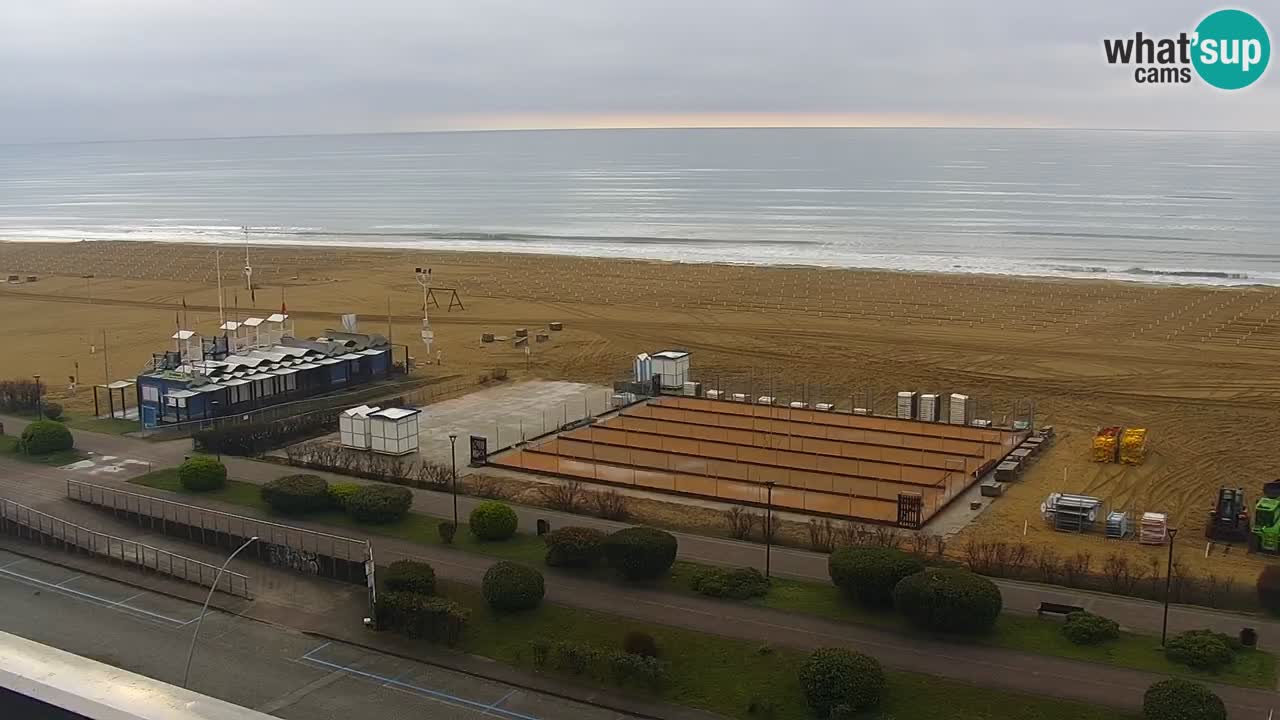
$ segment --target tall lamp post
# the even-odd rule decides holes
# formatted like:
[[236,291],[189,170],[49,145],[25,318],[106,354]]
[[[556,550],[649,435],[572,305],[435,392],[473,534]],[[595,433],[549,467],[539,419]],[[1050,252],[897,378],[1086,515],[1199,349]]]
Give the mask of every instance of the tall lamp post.
[[456,433],[450,433],[449,436],[451,448],[451,460],[452,464],[451,483],[451,490],[453,497],[453,521],[455,532],[458,526],[457,486],[456,485],[457,480],[456,461],[456,451],[455,446],[457,437]]
[[1166,576],[1166,586],[1164,598],[1163,618],[1162,627],[1161,644],[1163,648],[1166,642],[1169,607],[1171,588],[1172,565],[1174,540],[1177,532],[1177,528],[1168,528],[1168,538],[1169,549]]
[[773,481],[766,481],[765,485],[767,489],[767,496],[766,515],[764,521],[764,532],[766,548],[766,563],[765,572],[766,578],[771,577],[771,557],[772,523],[772,495],[773,489],[776,483]]
[[36,408],[37,420],[43,419],[42,410],[40,376],[38,373],[33,376],[35,382],[36,398]]
[[187,689],[193,655],[203,620],[209,605],[223,573],[232,560],[242,551],[255,541],[259,540],[259,536],[253,536],[247,540],[231,554],[219,569],[217,573],[201,610],[190,645],[183,678],[182,687]]

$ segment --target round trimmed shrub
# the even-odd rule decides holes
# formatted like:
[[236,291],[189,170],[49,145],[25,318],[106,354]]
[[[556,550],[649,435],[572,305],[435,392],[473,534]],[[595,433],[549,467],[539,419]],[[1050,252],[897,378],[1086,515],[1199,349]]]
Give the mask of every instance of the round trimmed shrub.
[[634,527],[617,531],[609,535],[604,542],[604,555],[609,566],[630,580],[649,580],[658,578],[667,573],[674,562],[678,546],[677,540],[671,533],[647,527]]
[[510,612],[532,609],[539,605],[545,593],[544,580],[542,574],[530,567],[510,561],[500,561],[489,568],[482,579],[482,593],[490,606],[496,610]]
[[626,634],[623,643],[623,651],[626,653],[651,658],[657,658],[659,655],[659,651],[656,641],[650,634],[638,631],[631,631]]
[[56,402],[45,402],[43,405],[43,412],[44,416],[51,420],[57,421],[61,419],[64,409],[62,405]]
[[330,507],[340,510],[345,510],[347,503],[351,496],[358,492],[362,486],[356,483],[335,483],[329,485],[327,493]]
[[836,550],[829,556],[829,574],[834,584],[846,595],[857,600],[859,604],[869,607],[887,607],[892,604],[894,587],[904,578],[924,570],[925,566],[921,561],[897,549],[873,547],[849,547]]
[[767,595],[771,581],[754,568],[748,567],[731,569],[715,567],[705,567],[695,572],[690,581],[690,588],[703,595],[741,600]]
[[1234,659],[1234,649],[1235,639],[1209,630],[1194,630],[1181,633],[1168,641],[1165,648],[1165,655],[1171,661],[1186,665],[1192,668],[1209,671],[1215,671],[1230,664]]
[[859,712],[878,705],[886,685],[885,675],[879,662],[867,655],[843,648],[821,648],[812,653],[801,666],[799,673],[800,684],[810,709],[817,718],[829,718],[836,707],[847,706],[842,712]]
[[1227,716],[1225,706],[1221,699],[1204,685],[1180,678],[1172,678],[1152,684],[1144,695],[1143,706],[1143,720],[1226,720]]
[[1068,614],[1062,629],[1063,635],[1071,642],[1078,645],[1096,645],[1108,640],[1117,639],[1119,635],[1119,626],[1116,621],[1091,613],[1082,611]]
[[386,592],[410,592],[425,595],[433,595],[435,588],[435,575],[433,567],[428,563],[411,560],[401,560],[391,563],[383,572],[383,579]]
[[1259,602],[1263,608],[1274,614],[1280,615],[1280,565],[1270,564],[1262,569],[1257,579],[1256,586]]
[[295,474],[272,480],[260,487],[260,496],[276,513],[295,515],[324,510],[330,505],[329,489],[327,481],[318,476],[309,474]]
[[20,434],[19,446],[23,453],[34,455],[43,455],[58,451],[63,451],[72,449],[74,445],[73,437],[69,429],[61,423],[50,420],[37,420],[28,424]]
[[184,461],[178,468],[179,481],[183,488],[195,492],[209,491],[223,487],[226,483],[227,475],[226,467],[213,456],[205,455],[195,455]]
[[896,609],[914,625],[925,630],[949,633],[981,633],[991,629],[1002,610],[1002,597],[998,588],[990,580],[966,570],[954,569],[931,569],[909,576],[898,583],[893,592],[893,603]]
[[485,501],[475,507],[470,516],[470,531],[475,538],[482,541],[503,541],[511,538],[515,533],[518,526],[518,519],[515,512],[506,504],[496,501]]
[[404,487],[380,484],[373,484],[361,487],[347,499],[346,510],[351,517],[360,522],[379,524],[394,522],[404,517],[412,503],[412,495],[409,489]]
[[549,532],[543,538],[547,548],[545,561],[548,566],[555,567],[588,568],[595,565],[602,556],[605,535],[602,531],[585,527],[569,526]]

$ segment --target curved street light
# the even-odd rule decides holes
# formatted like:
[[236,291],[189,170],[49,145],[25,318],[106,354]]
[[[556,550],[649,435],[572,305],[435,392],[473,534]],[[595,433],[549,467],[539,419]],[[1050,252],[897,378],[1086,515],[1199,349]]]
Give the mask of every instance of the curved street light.
[[229,556],[220,568],[214,580],[201,610],[190,645],[181,687],[187,688],[190,671],[195,647],[206,612],[223,573],[232,560],[242,551],[255,541],[259,540],[259,536],[253,536],[247,540]]

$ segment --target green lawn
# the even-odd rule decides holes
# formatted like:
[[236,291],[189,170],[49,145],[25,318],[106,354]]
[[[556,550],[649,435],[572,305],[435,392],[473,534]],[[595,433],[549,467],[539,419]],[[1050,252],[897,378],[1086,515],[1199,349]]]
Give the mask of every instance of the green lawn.
[[[1078,646],[1067,641],[1060,631],[1061,621],[1003,613],[992,635],[979,639],[938,637],[933,638],[961,643],[977,642],[1002,648],[1250,687],[1272,689],[1276,682],[1276,660],[1273,654],[1259,651],[1241,652],[1233,665],[1214,675],[1169,662],[1161,652],[1156,637],[1125,633],[1118,639],[1098,646]],[[828,584],[776,578],[768,595],[751,603],[778,610],[808,614],[848,623],[873,626],[909,634],[916,633],[894,614],[867,611],[843,599],[837,589]],[[361,525],[342,513],[333,511],[306,516],[309,521],[430,545],[441,545],[437,527],[442,520],[414,512],[395,523],[384,525]],[[545,548],[539,537],[521,532],[507,542],[478,542],[469,534],[465,521],[455,536],[454,548],[543,567]],[[200,494],[205,497],[268,512],[269,508],[260,499],[258,485],[230,479],[224,489]],[[175,468],[145,474],[129,482],[186,494],[177,481]],[[663,585],[664,589],[690,595],[689,578],[699,565],[679,561]],[[610,576],[603,571],[597,574],[604,581]]]
[[54,452],[41,455],[28,455],[18,450],[19,437],[10,435],[0,436],[0,455],[22,461],[37,464],[52,466],[60,466],[70,464],[86,458],[87,454],[75,449]]
[[128,420],[117,418],[96,418],[89,416],[83,416],[69,413],[63,417],[64,424],[73,429],[104,434],[122,435],[140,430],[140,426],[137,420]]
[[[747,706],[754,698],[772,703],[777,720],[810,719],[795,672],[807,653],[782,647],[761,654],[759,644],[547,604],[535,610],[514,615],[497,615],[485,605],[476,588],[453,583],[441,583],[440,593],[472,609],[472,617],[459,649],[527,669],[533,669],[530,646],[534,640],[568,640],[618,649],[626,632],[640,630],[655,637],[663,658],[671,662],[669,685],[659,694],[665,700],[735,717],[747,717]],[[1099,720],[1131,717],[1117,711],[1052,699],[998,691],[912,673],[890,672],[888,694],[882,707],[867,719],[996,720]]]

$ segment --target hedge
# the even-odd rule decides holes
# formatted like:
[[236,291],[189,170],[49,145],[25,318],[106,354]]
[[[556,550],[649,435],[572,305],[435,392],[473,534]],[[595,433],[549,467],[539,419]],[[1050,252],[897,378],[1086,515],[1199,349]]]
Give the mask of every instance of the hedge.
[[271,421],[224,423],[211,428],[196,431],[192,435],[194,448],[202,452],[251,457],[328,432],[336,425],[341,408],[332,408]]
[[288,515],[296,515],[323,510],[330,506],[329,488],[327,481],[319,476],[307,474],[296,474],[273,479],[260,487],[260,496],[275,512]]
[[867,655],[843,648],[822,648],[813,652],[803,663],[799,672],[800,685],[811,711],[819,718],[828,718],[838,706],[845,706],[856,713],[878,705],[885,690],[886,680],[883,670],[878,661]]
[[442,642],[451,646],[457,643],[470,617],[470,611],[464,607],[445,599],[412,592],[384,592],[379,594],[375,607],[375,621],[378,629],[394,631],[415,638],[425,638],[434,642]]
[[659,656],[659,650],[656,641],[653,636],[647,633],[639,631],[630,631],[625,636],[623,642],[623,651],[627,653],[651,658],[655,658]]
[[630,580],[653,580],[667,573],[674,562],[678,546],[677,540],[671,533],[647,527],[634,527],[617,531],[609,535],[604,542],[604,555],[609,566]]
[[514,536],[518,526],[518,519],[513,509],[506,504],[496,501],[485,501],[476,506],[470,514],[470,531],[475,538],[482,541],[504,541]]
[[1172,678],[1152,684],[1143,696],[1143,720],[1226,720],[1227,714],[1224,704],[1221,699],[1204,685],[1180,678]]
[[668,677],[668,664],[654,657],[599,647],[584,643],[539,640],[531,643],[532,659],[536,668],[554,670],[574,675],[593,677],[599,681],[610,682],[623,686],[633,682],[650,691],[657,692]]
[[423,595],[432,595],[435,591],[435,575],[433,567],[428,563],[411,560],[401,560],[390,563],[381,574],[386,592],[411,592]]
[[328,497],[330,506],[335,509],[341,510],[345,510],[350,497],[359,491],[362,485],[355,483],[335,483],[328,486]]
[[904,578],[924,570],[924,564],[917,559],[897,549],[876,547],[848,547],[836,550],[829,556],[829,574],[834,584],[847,596],[868,607],[887,607],[892,604],[894,587]]
[[71,450],[74,445],[74,439],[69,429],[61,423],[50,420],[37,420],[28,424],[21,433],[19,441],[19,449],[24,453],[32,455],[43,455],[59,451]]
[[409,489],[397,486],[376,484],[363,486],[347,499],[346,508],[349,515],[357,521],[378,524],[394,522],[404,517],[412,503],[412,495]]
[[1165,647],[1165,655],[1170,661],[1186,665],[1192,668],[1209,671],[1215,671],[1232,663],[1234,659],[1234,652],[1240,648],[1238,639],[1208,630],[1193,630],[1180,633],[1168,641]]
[[548,566],[555,567],[588,568],[597,564],[602,556],[605,533],[593,528],[568,526],[553,531],[543,536],[547,548],[545,561]]
[[754,568],[747,567],[734,569],[714,567],[704,567],[695,572],[690,582],[691,589],[706,596],[742,600],[763,596],[768,592],[770,585],[768,578]]
[[1062,628],[1063,635],[1071,642],[1078,645],[1095,645],[1108,640],[1117,639],[1120,635],[1118,622],[1108,618],[1084,611],[1069,613]]
[[195,455],[184,461],[178,468],[179,483],[188,491],[199,492],[212,490],[224,487],[227,476],[226,467],[214,457],[206,455]]
[[929,631],[953,633],[978,633],[990,630],[1002,610],[1002,597],[999,590],[990,580],[966,570],[952,569],[931,569],[909,576],[898,583],[893,592],[894,607],[915,626]]
[[489,605],[496,610],[510,612],[532,609],[541,604],[545,591],[543,575],[533,568],[510,561],[500,561],[491,566],[485,574],[482,581],[482,593]]

